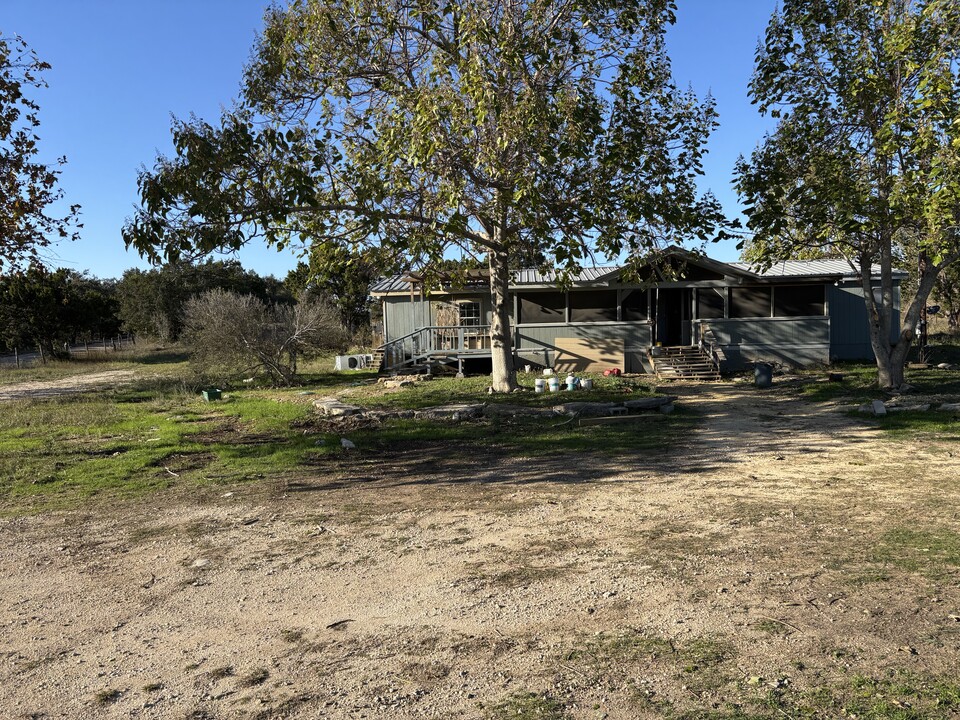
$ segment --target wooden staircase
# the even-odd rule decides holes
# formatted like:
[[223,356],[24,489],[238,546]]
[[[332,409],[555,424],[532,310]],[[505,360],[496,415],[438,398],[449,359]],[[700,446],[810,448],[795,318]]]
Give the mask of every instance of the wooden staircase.
[[371,367],[381,373],[384,371],[385,349],[383,345],[381,345],[374,350],[372,354],[373,356],[373,360]]
[[667,380],[694,380],[708,382],[717,382],[721,379],[718,369],[708,353],[695,346],[689,347],[667,347],[659,348],[660,352],[659,356],[655,356],[652,352],[648,350],[648,358],[658,379]]

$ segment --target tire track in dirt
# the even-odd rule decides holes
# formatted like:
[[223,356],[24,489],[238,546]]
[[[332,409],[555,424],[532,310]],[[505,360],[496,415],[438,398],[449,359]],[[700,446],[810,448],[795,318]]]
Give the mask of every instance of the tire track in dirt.
[[103,372],[78,375],[51,381],[37,381],[21,383],[0,387],[0,402],[7,401],[29,399],[43,399],[78,393],[86,392],[132,382],[137,376],[134,370],[113,370]]

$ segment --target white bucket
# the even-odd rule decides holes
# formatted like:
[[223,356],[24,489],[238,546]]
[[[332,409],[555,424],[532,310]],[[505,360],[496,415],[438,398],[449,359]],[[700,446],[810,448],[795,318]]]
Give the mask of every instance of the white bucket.
[[558,392],[560,386],[559,379],[555,376],[551,376],[548,383],[550,392]]
[[545,392],[546,385],[546,381],[542,378],[537,378],[535,381],[535,393],[541,393]]
[[593,378],[582,378],[580,381],[580,388],[584,390],[593,390]]

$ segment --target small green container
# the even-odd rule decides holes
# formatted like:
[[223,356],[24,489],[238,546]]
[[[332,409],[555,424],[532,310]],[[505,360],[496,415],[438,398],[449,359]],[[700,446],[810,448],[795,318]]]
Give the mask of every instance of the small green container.
[[211,388],[213,387],[202,390],[202,395],[204,400],[208,402],[221,399],[221,390],[218,388]]

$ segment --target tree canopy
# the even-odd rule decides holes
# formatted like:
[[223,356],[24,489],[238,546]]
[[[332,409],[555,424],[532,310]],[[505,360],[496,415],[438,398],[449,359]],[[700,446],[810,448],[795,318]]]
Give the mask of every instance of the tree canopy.
[[336,307],[343,325],[352,333],[370,324],[370,286],[383,275],[401,271],[404,264],[385,247],[366,247],[353,250],[341,244],[320,242],[313,245],[305,262],[300,262],[285,278],[284,285],[296,298],[305,292],[313,297],[322,298]]
[[57,240],[77,238],[79,205],[72,205],[63,217],[55,213],[55,207],[64,196],[58,185],[60,171],[56,168],[66,162],[62,156],[53,165],[39,161],[38,104],[26,94],[28,90],[46,87],[41,75],[51,65],[38,59],[21,38],[0,36],[0,273],[15,269],[41,259],[41,250]]
[[271,7],[245,76],[243,99],[215,125],[194,118],[174,123],[175,158],[159,158],[152,169],[140,172],[141,207],[125,227],[126,243],[155,260],[240,246],[258,232],[280,248],[290,243],[381,246],[409,262],[438,263],[451,245],[487,259],[494,308],[491,331],[495,389],[508,390],[515,386],[506,298],[511,270],[520,259],[537,258],[571,272],[598,253],[611,257],[664,243],[709,238],[722,222],[718,204],[695,188],[707,137],[716,123],[713,102],[675,88],[664,44],[664,29],[675,20],[673,0],[521,2],[408,0],[293,0],[288,7]]
[[[813,253],[828,253],[845,257],[861,277],[881,386],[902,385],[904,365],[923,306],[939,273],[960,257],[960,104],[960,6],[953,0],[784,0],[783,9],[773,15],[757,54],[757,67],[749,88],[760,109],[778,119],[777,127],[737,169],[737,187],[747,206],[748,228],[754,232],[753,258],[761,263]],[[919,269],[916,293],[907,302],[900,336],[890,341],[897,321],[892,273],[898,258],[912,256]],[[871,281],[873,265],[881,267],[877,298]]]
[[272,277],[262,277],[253,271],[245,270],[237,260],[225,261],[210,261],[194,264],[183,262],[168,263],[148,270],[131,269],[126,271],[117,285],[120,318],[127,330],[166,341],[178,339],[183,329],[185,306],[192,297],[217,289],[244,295],[251,295],[268,304],[293,304],[296,294],[288,291],[281,282]]
[[62,355],[64,343],[107,337],[118,332],[117,304],[113,282],[99,280],[69,269],[50,270],[36,263],[27,269],[0,276],[0,345],[9,349],[39,346],[47,358]]

